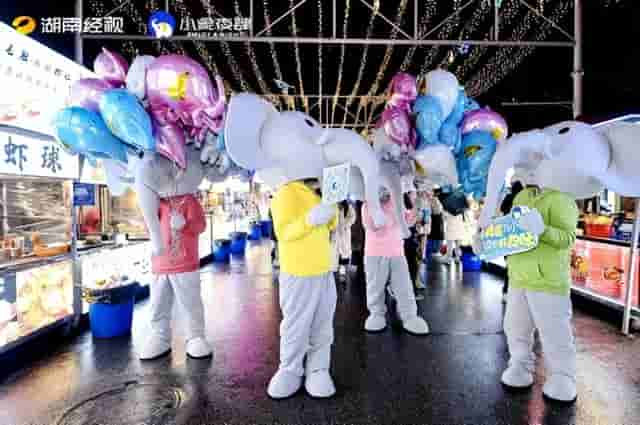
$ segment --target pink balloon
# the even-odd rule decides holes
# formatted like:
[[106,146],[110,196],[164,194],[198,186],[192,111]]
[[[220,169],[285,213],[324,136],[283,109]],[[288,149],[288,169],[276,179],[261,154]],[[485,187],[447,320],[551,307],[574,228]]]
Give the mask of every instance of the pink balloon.
[[78,80],[72,84],[69,97],[69,106],[77,106],[97,112],[99,111],[99,104],[100,98],[105,91],[113,89],[115,87],[105,80],[90,78]]
[[391,106],[386,109],[383,113],[381,121],[386,133],[392,141],[407,150],[411,148],[415,148],[416,139],[414,129],[412,128],[411,121],[407,112],[403,109]]
[[185,144],[186,144],[184,131],[178,126],[174,124],[162,125],[157,122],[154,122],[154,135],[156,142],[156,148],[157,152],[178,165],[182,170],[186,169],[186,159]]
[[487,107],[469,112],[465,114],[461,127],[463,135],[475,130],[488,131],[498,141],[502,141],[506,139],[508,135],[508,125],[502,116],[494,111]]
[[114,86],[120,87],[125,84],[125,82],[128,70],[128,63],[120,54],[110,51],[105,48],[103,48],[101,53],[96,58],[94,62],[94,70],[96,74]]
[[221,129],[224,116],[224,87],[221,79],[217,76],[215,89],[205,68],[195,61],[185,56],[179,55],[163,55],[152,63],[147,72],[146,81],[151,113],[160,123],[176,123],[181,122],[185,127],[195,128],[199,138],[205,137],[207,132],[203,128],[217,133]]
[[388,104],[394,106],[404,109],[410,110],[410,104],[416,100],[417,96],[417,83],[416,79],[413,75],[399,71],[393,78],[391,82],[391,98]]

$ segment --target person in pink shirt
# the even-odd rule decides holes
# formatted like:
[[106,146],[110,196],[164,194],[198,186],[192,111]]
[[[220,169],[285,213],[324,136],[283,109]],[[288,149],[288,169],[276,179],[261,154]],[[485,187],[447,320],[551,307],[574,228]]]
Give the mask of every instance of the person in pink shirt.
[[387,223],[381,228],[375,230],[366,202],[362,209],[362,220],[365,231],[365,263],[367,307],[369,311],[369,315],[365,323],[365,330],[371,332],[379,332],[386,328],[386,314],[385,291],[389,278],[391,287],[397,302],[397,311],[406,332],[417,335],[424,335],[429,333],[429,327],[425,320],[417,315],[417,307],[404,249],[404,242],[401,235],[400,226],[395,217],[393,201],[387,189],[382,189],[381,194],[381,199]]

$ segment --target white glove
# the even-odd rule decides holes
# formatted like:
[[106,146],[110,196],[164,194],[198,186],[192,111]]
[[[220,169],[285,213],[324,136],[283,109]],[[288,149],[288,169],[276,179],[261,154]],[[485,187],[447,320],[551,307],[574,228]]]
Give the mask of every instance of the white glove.
[[172,230],[177,231],[181,230],[185,225],[186,223],[185,219],[182,215],[178,213],[175,213],[171,215],[170,220],[170,226]]
[[537,236],[541,235],[545,229],[545,225],[542,216],[537,210],[533,210],[528,213],[523,215],[519,218],[518,223],[523,229]]
[[337,212],[336,206],[334,205],[319,204],[311,210],[307,217],[307,221],[310,225],[315,226],[319,226],[324,225],[330,222],[335,216]]
[[218,159],[218,157],[220,154],[218,150],[216,149],[216,145],[211,143],[205,143],[201,151],[200,158],[201,162],[211,164],[209,165],[214,165]]

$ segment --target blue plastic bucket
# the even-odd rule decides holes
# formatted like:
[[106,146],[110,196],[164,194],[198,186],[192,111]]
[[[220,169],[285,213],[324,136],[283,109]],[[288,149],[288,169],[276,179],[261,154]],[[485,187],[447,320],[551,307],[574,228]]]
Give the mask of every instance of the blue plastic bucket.
[[228,239],[219,239],[214,241],[213,253],[215,262],[224,263],[228,263],[230,259],[230,253],[231,241]]
[[244,255],[245,250],[246,246],[247,234],[246,232],[234,232],[230,234],[231,238],[231,253],[237,255]]
[[105,290],[88,291],[90,304],[89,311],[90,326],[92,334],[95,338],[112,338],[122,336],[130,333],[132,328],[133,314],[136,295],[139,289],[139,283],[135,283],[117,288]]
[[261,239],[262,235],[262,228],[261,224],[259,222],[255,223],[250,224],[250,231],[248,237],[249,241],[250,240],[256,241]]
[[264,220],[260,222],[261,227],[262,237],[271,239],[273,228],[272,221],[270,220]]
[[480,271],[482,266],[482,262],[479,257],[471,253],[464,253],[462,256],[463,271]]

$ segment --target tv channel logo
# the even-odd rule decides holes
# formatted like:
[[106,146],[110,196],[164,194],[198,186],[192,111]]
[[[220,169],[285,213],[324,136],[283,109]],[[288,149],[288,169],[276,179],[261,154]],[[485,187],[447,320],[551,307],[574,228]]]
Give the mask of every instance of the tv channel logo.
[[18,16],[12,21],[12,25],[15,30],[19,33],[24,35],[28,35],[35,31],[37,26],[37,22],[34,18],[27,16]]
[[164,11],[156,11],[149,17],[148,24],[148,35],[160,39],[164,38],[168,38],[172,36],[175,30],[176,26],[176,21],[174,17],[170,14]]

